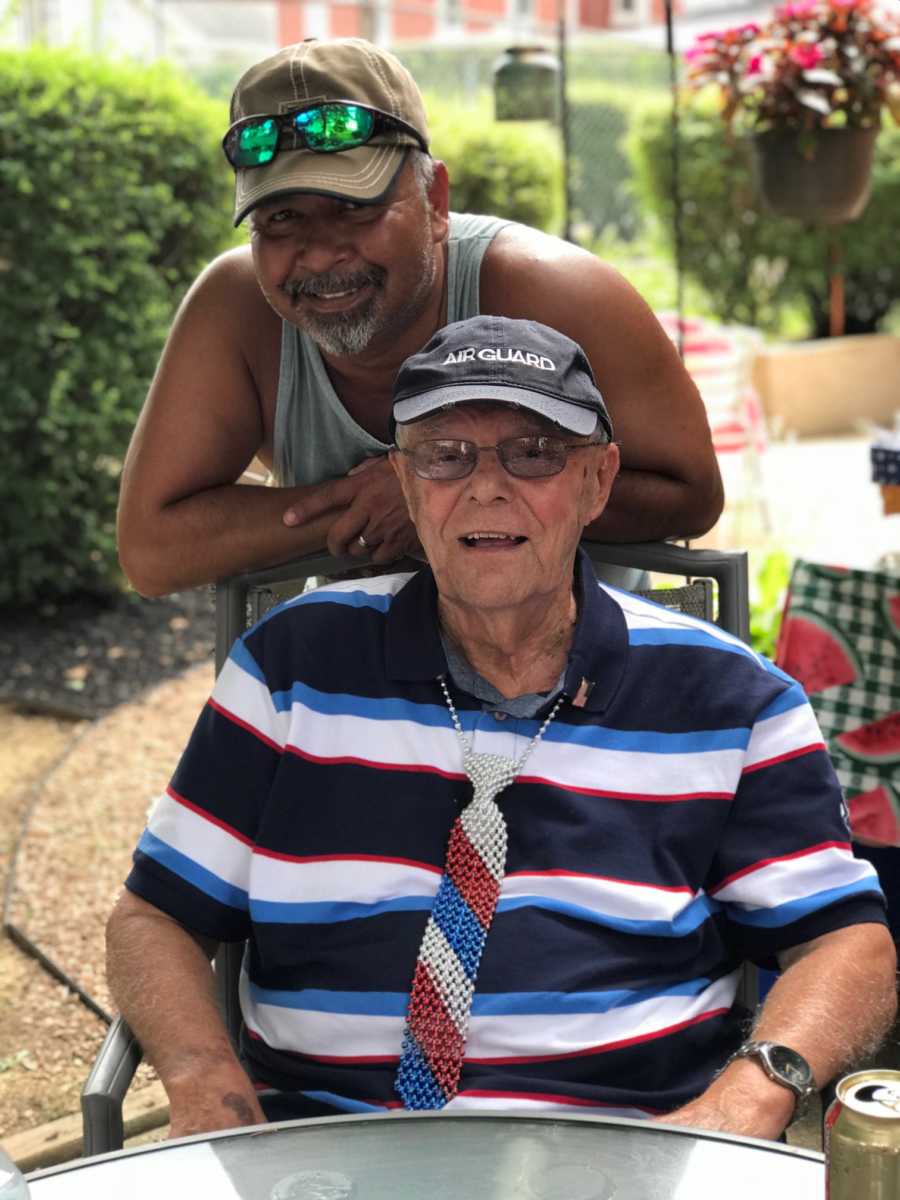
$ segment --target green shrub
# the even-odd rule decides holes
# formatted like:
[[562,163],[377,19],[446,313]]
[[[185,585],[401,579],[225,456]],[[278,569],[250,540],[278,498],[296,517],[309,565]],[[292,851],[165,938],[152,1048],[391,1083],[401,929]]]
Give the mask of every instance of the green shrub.
[[0,604],[27,603],[37,598],[111,589],[118,583],[114,520],[121,460],[177,302],[200,266],[230,241],[230,174],[218,148],[227,113],[169,70],[98,60],[68,50],[0,51],[0,325],[0,511],[3,515]]
[[[802,303],[807,313],[806,332],[819,337],[828,331],[828,232],[805,223],[761,214],[752,187],[746,143],[728,135],[715,108],[698,100],[682,113],[680,124],[681,178],[685,274],[706,289],[719,319],[743,322],[778,333],[788,309]],[[869,332],[877,329],[900,292],[900,256],[896,248],[896,215],[900,208],[900,129],[885,127],[878,138],[871,201],[860,219],[840,229],[845,275],[847,332]],[[659,220],[672,242],[672,131],[668,108],[647,106],[634,124],[628,142],[638,196]]]
[[546,122],[497,122],[493,120],[490,95],[483,93],[479,99],[466,105],[450,104],[433,95],[425,96],[434,155],[447,164],[451,182],[451,207],[456,211],[498,215],[556,233],[561,228],[562,196],[561,146],[557,128]]

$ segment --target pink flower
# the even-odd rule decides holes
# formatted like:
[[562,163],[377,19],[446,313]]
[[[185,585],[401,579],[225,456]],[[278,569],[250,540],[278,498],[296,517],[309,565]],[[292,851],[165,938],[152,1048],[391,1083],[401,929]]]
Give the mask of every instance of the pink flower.
[[789,3],[784,5],[776,10],[776,17],[781,20],[788,20],[806,17],[815,12],[816,5],[814,0],[797,0],[797,3]]
[[794,45],[789,52],[789,59],[805,71],[816,67],[825,57],[817,45]]
[[760,53],[756,53],[751,58],[748,63],[746,71],[746,77],[748,78],[762,74],[763,55]]

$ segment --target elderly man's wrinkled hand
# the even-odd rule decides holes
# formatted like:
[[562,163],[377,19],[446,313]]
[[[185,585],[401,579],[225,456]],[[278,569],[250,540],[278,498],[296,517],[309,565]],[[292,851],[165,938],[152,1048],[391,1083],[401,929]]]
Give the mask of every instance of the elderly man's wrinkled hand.
[[308,496],[292,505],[282,517],[286,525],[300,525],[337,510],[339,514],[331,524],[327,539],[327,551],[337,557],[349,555],[384,565],[408,555],[422,557],[421,548],[397,479],[387,455],[365,459],[345,477],[320,485]]
[[792,1118],[795,1106],[794,1096],[789,1090],[769,1080],[754,1063],[741,1062],[733,1064],[712,1082],[704,1093],[680,1108],[657,1118],[661,1122],[676,1125],[772,1140],[778,1139]]

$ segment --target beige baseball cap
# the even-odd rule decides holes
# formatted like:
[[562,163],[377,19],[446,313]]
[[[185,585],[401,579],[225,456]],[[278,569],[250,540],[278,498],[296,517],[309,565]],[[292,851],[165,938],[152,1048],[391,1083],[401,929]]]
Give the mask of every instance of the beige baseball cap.
[[[429,136],[423,101],[413,77],[395,56],[370,42],[357,38],[311,39],[288,47],[248,69],[237,84],[231,100],[231,123],[252,115],[279,115],[322,101],[346,100],[380,110],[412,126],[427,147]],[[421,146],[415,137],[400,130],[382,131],[366,145],[329,154],[303,149],[282,150],[272,162],[260,167],[236,169],[234,224],[238,225],[253,208],[287,192],[303,191],[360,201],[376,202],[388,191],[405,159],[409,146]]]

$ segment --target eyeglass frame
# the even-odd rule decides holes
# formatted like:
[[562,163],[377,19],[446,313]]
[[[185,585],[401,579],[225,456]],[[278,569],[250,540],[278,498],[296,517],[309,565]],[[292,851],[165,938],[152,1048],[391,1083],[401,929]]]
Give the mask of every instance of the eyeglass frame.
[[[394,129],[412,136],[424,154],[430,153],[424,138],[414,127],[401,119],[372,106],[345,99],[316,101],[278,114],[251,114],[241,118],[231,124],[222,140],[222,151],[233,170],[252,170],[273,164],[283,149],[308,149],[313,153],[332,154],[369,145],[380,132],[384,132],[383,125],[389,125]],[[366,140],[353,146],[336,147],[332,149],[317,149],[309,147],[304,140],[303,144],[296,144],[298,139],[305,138],[304,132],[293,123],[298,114],[318,108],[325,108],[330,106],[348,106],[361,109],[375,116],[376,122],[370,135]],[[239,127],[254,121],[260,122],[274,120],[278,129],[278,138],[272,158],[265,162],[238,166],[233,162],[228,149],[228,141]],[[281,140],[284,132],[291,132],[295,140],[294,145],[282,147]]]
[[[587,442],[569,443],[553,435],[541,434],[527,434],[505,439],[493,445],[481,446],[469,439],[449,438],[439,438],[425,439],[416,446],[409,448],[394,444],[390,450],[409,457],[416,476],[429,482],[456,482],[469,477],[475,472],[482,451],[494,451],[497,455],[498,461],[503,468],[512,478],[530,480],[552,478],[564,472],[569,460],[569,451],[610,445],[610,439],[606,437]],[[500,452],[501,448],[515,442],[530,441],[534,439],[553,442],[556,446],[561,446],[566,452],[558,469],[544,474],[530,475],[518,474],[510,469]],[[414,456],[419,448],[434,443],[448,443],[475,448],[476,453],[468,470],[464,474],[442,477],[423,474],[417,469]]]

